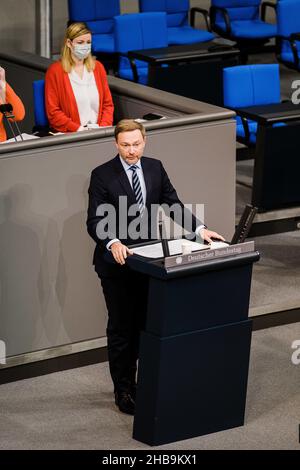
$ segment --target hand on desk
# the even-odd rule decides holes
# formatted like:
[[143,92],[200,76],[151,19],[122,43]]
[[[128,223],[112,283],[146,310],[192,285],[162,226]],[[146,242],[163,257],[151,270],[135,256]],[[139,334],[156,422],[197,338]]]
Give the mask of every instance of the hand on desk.
[[[209,243],[211,243],[216,240],[225,241],[225,239],[220,235],[216,232],[203,228],[204,229],[200,230],[200,234],[203,240]],[[215,240],[212,240],[213,239]]]
[[111,245],[110,249],[116,262],[119,264],[124,265],[126,259],[128,255],[132,255],[133,253],[128,247],[124,245],[120,242],[116,242]]
[[[115,261],[119,264],[124,265],[127,257],[129,256],[127,255],[132,255],[133,253],[128,247],[121,243],[121,242],[118,241],[113,243],[110,247],[113,256]],[[216,232],[207,229],[203,229],[199,232],[204,241],[211,243],[214,241],[220,240],[221,241],[225,241],[225,239],[220,235]]]

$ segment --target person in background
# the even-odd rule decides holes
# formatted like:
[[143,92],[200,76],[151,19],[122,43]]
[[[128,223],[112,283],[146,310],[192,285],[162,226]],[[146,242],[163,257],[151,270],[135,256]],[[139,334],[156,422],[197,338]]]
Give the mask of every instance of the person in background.
[[[6,81],[6,76],[4,68],[0,67],[0,105],[8,103],[12,105],[13,109],[14,119],[12,119],[16,121],[20,121],[24,119],[25,115],[25,109],[21,99],[17,96],[13,90]],[[7,140],[6,132],[3,121],[3,115],[4,114],[0,113],[0,142],[3,142]]]
[[73,23],[67,28],[61,54],[61,59],[50,66],[46,74],[45,83],[45,98],[46,110],[49,122],[51,128],[59,132],[73,132],[86,130],[90,124],[92,127],[103,126],[111,126],[113,122],[113,115],[114,107],[108,84],[105,70],[102,64],[91,56],[91,45],[92,37],[91,32],[85,23]]

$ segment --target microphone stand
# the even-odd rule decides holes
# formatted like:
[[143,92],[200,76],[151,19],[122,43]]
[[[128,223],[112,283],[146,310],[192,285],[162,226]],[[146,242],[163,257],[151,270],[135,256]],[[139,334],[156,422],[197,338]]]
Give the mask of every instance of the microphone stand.
[[[21,140],[24,141],[23,137],[21,133],[18,125],[16,121],[10,121],[10,119],[14,119],[15,117],[13,113],[13,108],[11,104],[10,103],[6,103],[4,104],[0,104],[0,111],[3,115],[6,120],[7,123],[16,142],[18,142],[17,137],[18,136],[20,136]],[[13,122],[15,126],[17,131],[17,136],[13,128],[12,123]]]
[[163,252],[164,258],[169,257],[170,255],[168,243],[168,241],[165,236],[165,233],[163,221],[161,218],[159,221],[159,233],[162,245]]

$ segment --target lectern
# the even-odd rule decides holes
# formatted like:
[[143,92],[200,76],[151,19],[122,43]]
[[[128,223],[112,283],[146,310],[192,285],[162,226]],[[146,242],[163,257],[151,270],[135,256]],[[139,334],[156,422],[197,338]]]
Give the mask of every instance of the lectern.
[[252,326],[248,314],[252,269],[253,263],[259,259],[259,253],[254,250],[254,241],[214,250],[203,250],[183,256],[176,255],[166,259],[151,260],[135,255],[129,257],[127,261],[131,268],[150,276],[146,329],[141,335],[137,393],[133,432],[133,437],[137,440],[154,446],[194,437],[243,425],[245,408]]

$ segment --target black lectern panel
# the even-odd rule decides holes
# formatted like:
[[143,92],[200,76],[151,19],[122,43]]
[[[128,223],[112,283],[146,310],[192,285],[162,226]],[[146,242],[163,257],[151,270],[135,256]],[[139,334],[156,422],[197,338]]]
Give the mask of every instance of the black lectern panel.
[[244,421],[252,323],[248,318],[248,314],[252,267],[253,263],[259,259],[259,254],[255,251],[253,242],[230,246],[216,250],[202,250],[186,255],[178,255],[162,260],[151,260],[134,255],[127,260],[132,269],[148,274],[149,278],[149,291],[146,330],[141,336],[136,407],[133,432],[133,438],[152,445],[158,445],[218,431],[241,425]]
[[144,332],[141,342],[141,362],[139,371],[138,392],[133,437],[148,444],[157,445],[210,433],[242,425],[244,420],[249,358],[249,346],[251,338],[251,320],[239,323],[162,339]]
[[[233,322],[242,321],[248,319],[248,311],[252,269],[252,263],[242,266],[237,266],[232,269],[211,271],[186,278],[186,277],[171,279],[166,282],[151,278],[149,285],[148,313],[146,330],[150,333],[164,336],[178,334]],[[243,279],[243,288],[240,288],[240,279]]]

